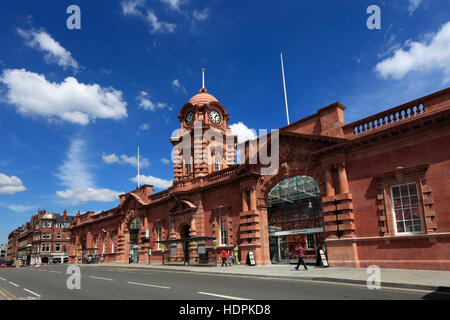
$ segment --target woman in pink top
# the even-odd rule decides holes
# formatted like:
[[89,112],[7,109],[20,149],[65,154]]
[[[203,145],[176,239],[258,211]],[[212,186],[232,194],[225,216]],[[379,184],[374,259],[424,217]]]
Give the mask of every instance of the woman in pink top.
[[304,251],[304,250],[300,243],[299,242],[297,249],[296,249],[298,257],[298,263],[295,269],[298,270],[298,269],[301,263],[304,267],[306,271],[308,269],[304,261],[304,256],[305,258]]

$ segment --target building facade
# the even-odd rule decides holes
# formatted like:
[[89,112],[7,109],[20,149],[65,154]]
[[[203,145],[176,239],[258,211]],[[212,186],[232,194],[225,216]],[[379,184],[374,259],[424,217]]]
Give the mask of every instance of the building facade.
[[17,255],[18,251],[18,235],[20,231],[18,230],[21,228],[17,228],[17,229],[12,231],[8,236],[7,258],[7,260],[12,262],[16,262],[18,257]]
[[7,260],[7,245],[5,244],[0,244],[0,261],[4,261]]
[[19,266],[26,266],[30,264],[30,254],[29,235],[29,223],[25,223],[25,224],[21,226],[18,230],[19,230],[17,242],[17,261],[16,265]]
[[[146,185],[121,196],[118,207],[98,214],[92,212],[77,215],[70,226],[70,262],[77,263],[86,252],[98,252],[106,262],[128,263],[132,252],[140,263],[162,262],[164,249],[161,241],[194,238],[185,249],[189,261],[198,261],[201,252],[214,252],[216,248],[230,250],[238,244],[241,261],[250,251],[254,254],[257,264],[293,263],[295,246],[300,242],[307,250],[307,258],[316,259],[318,248],[325,249],[331,267],[366,267],[372,265],[383,267],[450,270],[450,112],[450,88],[443,90],[349,124],[345,124],[345,107],[337,102],[320,109],[316,113],[257,139],[238,145],[228,126],[229,116],[224,106],[203,88],[180,109],[178,134],[170,139],[174,149],[174,181],[170,189],[154,194],[152,186]],[[202,241],[202,236],[216,239],[215,244]],[[234,162],[237,149],[241,158],[240,164]]]
[[69,249],[69,235],[67,230],[74,217],[72,216],[67,216],[67,212],[64,211],[63,215],[54,213],[48,213],[44,210],[42,210],[33,215],[29,223],[30,229],[28,241],[29,241],[30,263],[32,265],[38,264],[61,263],[67,263],[69,259],[68,255]]

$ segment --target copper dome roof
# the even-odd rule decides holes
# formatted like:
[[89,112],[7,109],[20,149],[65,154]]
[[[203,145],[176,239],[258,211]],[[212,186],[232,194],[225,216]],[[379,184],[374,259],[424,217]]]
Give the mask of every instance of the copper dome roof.
[[218,101],[215,97],[210,94],[208,94],[206,89],[204,88],[202,88],[199,93],[193,96],[188,102],[192,104],[193,105],[201,105],[208,104],[211,102],[218,102]]

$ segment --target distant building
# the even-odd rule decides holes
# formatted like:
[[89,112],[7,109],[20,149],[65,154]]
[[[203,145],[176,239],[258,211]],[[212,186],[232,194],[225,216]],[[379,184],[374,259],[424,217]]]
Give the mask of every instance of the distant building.
[[28,222],[18,228],[17,243],[17,265],[20,266],[29,265],[30,261],[30,256],[29,252],[30,250],[28,244],[29,228],[29,224]]
[[67,216],[66,210],[62,215],[55,213],[48,213],[44,210],[42,210],[32,216],[29,224],[30,226],[29,238],[30,258],[30,264],[64,263],[68,263],[69,235],[67,230],[74,217],[72,216]]
[[7,258],[7,260],[15,262],[17,259],[17,252],[18,240],[18,236],[20,228],[17,228],[17,229],[11,232],[8,236]]
[[7,245],[5,244],[0,244],[0,261],[6,260],[7,252]]

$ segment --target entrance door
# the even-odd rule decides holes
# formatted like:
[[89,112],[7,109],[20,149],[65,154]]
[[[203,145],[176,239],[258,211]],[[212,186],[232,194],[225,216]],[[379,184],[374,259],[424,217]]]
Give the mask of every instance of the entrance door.
[[289,251],[289,245],[287,236],[271,236],[269,237],[270,251],[270,258],[272,263],[275,264],[285,264],[289,263],[290,258]]
[[133,251],[132,256],[132,262],[134,263],[138,263],[139,261],[139,246],[135,245],[134,247],[133,245],[132,253]]

